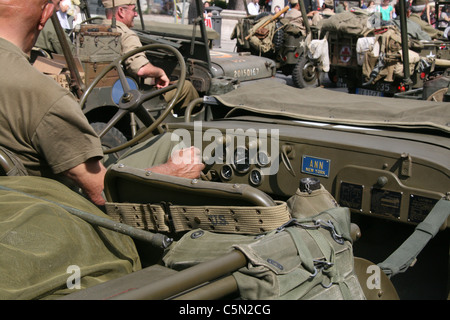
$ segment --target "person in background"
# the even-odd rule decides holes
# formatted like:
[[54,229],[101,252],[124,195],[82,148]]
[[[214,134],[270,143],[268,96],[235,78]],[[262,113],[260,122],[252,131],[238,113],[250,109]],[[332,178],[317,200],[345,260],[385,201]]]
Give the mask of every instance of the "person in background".
[[71,8],[71,0],[61,0],[59,4],[59,10],[56,12],[61,25],[64,30],[68,33],[70,32],[72,28],[71,28],[68,17],[68,13]]
[[429,2],[427,0],[423,1],[424,0],[413,0],[411,7],[411,14],[409,17],[409,19],[419,25],[422,29],[423,30],[429,34],[432,39],[437,39],[443,37],[443,32],[440,30],[436,29],[431,25],[425,21],[421,18],[422,13],[426,10],[426,6]]
[[450,18],[448,12],[448,10],[449,6],[447,5],[443,6],[439,6],[441,7],[439,8],[441,11],[439,15],[438,26],[440,28],[447,28],[449,25]]
[[248,11],[249,15],[258,15],[260,10],[259,0],[251,0],[251,1],[247,6]]
[[372,0],[370,0],[368,3],[367,7],[367,11],[370,13],[376,12],[377,8],[374,1]]
[[393,15],[395,11],[391,4],[390,6],[389,0],[383,0],[381,5],[379,7],[378,5],[378,10],[381,14],[381,19],[384,21],[388,22],[392,20],[393,19]]
[[362,9],[367,9],[367,5],[365,4],[364,0],[360,0],[359,8],[360,7]]
[[211,17],[212,15],[212,13],[211,12],[207,12],[206,8],[210,7],[210,1],[212,0],[205,0],[203,3],[205,11],[204,9],[204,18]]
[[[117,31],[121,33],[121,45],[122,55],[135,49],[143,46],[140,40],[136,33],[131,29],[134,25],[134,18],[137,17],[136,6],[136,0],[115,0],[116,7],[113,8],[113,0],[103,0],[103,5],[105,9],[106,20],[102,23],[110,25],[114,15],[116,22]],[[157,89],[166,87],[171,83],[164,70],[153,65],[147,58],[144,51],[127,59],[125,63],[128,73],[135,77],[147,79],[149,84],[154,84]],[[176,104],[176,109],[181,109],[187,106],[193,100],[200,97],[190,81],[185,81],[179,98]],[[164,98],[167,102],[171,100],[174,95],[176,90],[172,90],[164,94]]]
[[332,0],[324,0],[321,10],[319,12],[315,12],[312,18],[311,25],[316,26],[320,21],[320,20],[328,18],[333,15],[335,14],[334,9],[334,1]]

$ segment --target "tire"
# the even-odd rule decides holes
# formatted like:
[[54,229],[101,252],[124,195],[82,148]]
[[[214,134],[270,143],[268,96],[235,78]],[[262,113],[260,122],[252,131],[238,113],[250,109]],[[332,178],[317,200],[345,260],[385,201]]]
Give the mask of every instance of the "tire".
[[317,69],[313,63],[309,61],[306,57],[302,56],[298,61],[294,68],[292,72],[292,79],[295,86],[299,88],[308,88],[317,87],[319,84],[319,75],[316,71]]
[[278,20],[276,23],[276,31],[273,37],[272,44],[273,42],[275,53],[278,53],[279,51],[282,47],[284,43],[284,31],[282,27],[282,25]]
[[442,88],[438,90],[437,90],[434,92],[429,96],[428,96],[426,100],[428,101],[443,102],[444,100],[444,95],[447,93],[448,89],[449,88]]
[[[101,144],[104,149],[110,149],[117,146],[124,144],[128,141],[121,131],[114,127],[112,127],[101,139]],[[117,161],[117,159],[129,149],[127,148],[112,154],[105,155],[104,159],[104,163],[105,167]],[[91,124],[97,134],[101,132],[106,126],[106,124],[102,122],[96,122]]]

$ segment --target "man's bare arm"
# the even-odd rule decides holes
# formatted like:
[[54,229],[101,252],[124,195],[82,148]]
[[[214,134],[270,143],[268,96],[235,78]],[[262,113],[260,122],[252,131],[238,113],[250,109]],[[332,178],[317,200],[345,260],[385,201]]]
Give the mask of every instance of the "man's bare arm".
[[155,84],[158,89],[163,88],[169,85],[169,79],[164,71],[160,68],[155,66],[150,63],[148,63],[139,69],[137,76],[144,78],[149,78],[147,77],[155,78]]
[[102,195],[104,187],[104,180],[106,169],[100,161],[96,159],[90,159],[85,162],[75,167],[64,172],[64,175],[74,181],[83,191],[94,204],[99,205],[105,205],[105,200]]

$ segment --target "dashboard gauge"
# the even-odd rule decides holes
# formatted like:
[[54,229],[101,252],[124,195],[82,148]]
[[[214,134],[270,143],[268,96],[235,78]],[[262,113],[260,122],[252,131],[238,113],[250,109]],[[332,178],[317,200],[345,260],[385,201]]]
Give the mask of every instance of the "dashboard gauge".
[[250,169],[249,152],[247,148],[243,147],[237,147],[235,151],[234,158],[234,166],[236,171],[240,173],[244,173],[248,171]]
[[220,146],[216,146],[216,147],[214,150],[214,156],[216,160],[216,161],[220,161],[223,163],[225,160],[226,162],[227,149],[226,145],[218,145]]
[[259,186],[262,182],[262,176],[261,172],[257,169],[251,170],[249,178],[252,185]]
[[263,151],[259,151],[257,155],[257,159],[259,166],[264,167],[270,164],[270,158],[268,154],[267,153]]
[[231,179],[233,176],[233,170],[230,165],[226,164],[221,168],[220,174],[221,176],[224,180],[231,180]]

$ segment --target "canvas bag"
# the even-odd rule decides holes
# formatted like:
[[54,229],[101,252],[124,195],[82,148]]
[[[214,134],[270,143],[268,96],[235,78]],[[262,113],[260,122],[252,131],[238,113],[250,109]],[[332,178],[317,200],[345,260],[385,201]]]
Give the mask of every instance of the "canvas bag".
[[178,270],[186,268],[202,262],[214,259],[234,250],[240,250],[248,259],[248,265],[233,273],[238,285],[241,299],[361,299],[365,298],[354,271],[349,212],[347,208],[336,207],[325,211],[317,215],[302,219],[295,219],[275,230],[258,236],[237,235],[214,233],[198,229],[185,234],[178,242],[173,244],[166,253],[163,260],[166,266]]

